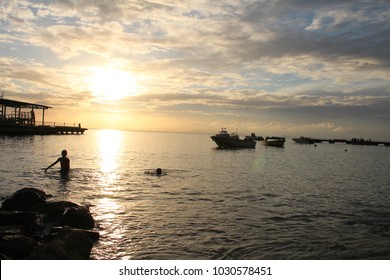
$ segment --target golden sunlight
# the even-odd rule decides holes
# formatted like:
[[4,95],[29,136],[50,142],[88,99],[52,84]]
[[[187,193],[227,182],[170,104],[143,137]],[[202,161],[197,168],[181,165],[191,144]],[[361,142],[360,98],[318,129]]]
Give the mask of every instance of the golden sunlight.
[[104,67],[102,68],[94,68],[88,80],[89,88],[92,92],[94,96],[101,100],[106,101],[119,100],[124,98],[127,96],[132,96],[136,94],[136,78],[132,73],[114,68],[110,67]]
[[122,135],[120,131],[114,130],[100,130],[99,133],[99,142],[101,162],[101,171],[105,173],[110,173],[115,171],[118,167],[118,162],[120,154],[120,151],[122,143]]

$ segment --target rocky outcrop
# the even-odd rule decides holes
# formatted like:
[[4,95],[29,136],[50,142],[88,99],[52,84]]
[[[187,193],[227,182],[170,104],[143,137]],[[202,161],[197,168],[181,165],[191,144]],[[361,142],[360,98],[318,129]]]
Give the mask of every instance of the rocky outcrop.
[[27,259],[38,260],[85,260],[90,258],[90,253],[93,245],[92,241],[87,234],[81,231],[73,231],[68,229],[61,233],[58,233],[56,237],[51,241],[47,242],[40,246],[29,255]]
[[26,257],[33,252],[35,246],[35,242],[33,238],[27,235],[23,227],[18,225],[11,225],[7,226],[0,226],[0,237],[1,235],[0,244],[0,250],[1,254],[5,256],[9,259],[22,259]]
[[47,197],[51,197],[43,191],[33,188],[24,188],[20,190],[19,190],[5,200],[2,204],[2,205],[1,209],[8,210],[27,210],[32,206],[40,203],[44,203],[45,202]]
[[4,200],[0,209],[0,259],[6,259],[65,260],[72,259],[76,260],[89,259],[93,243],[98,241],[99,237],[99,233],[93,230],[95,226],[95,221],[87,208],[72,202],[64,201],[46,201],[51,196],[40,190],[33,188],[25,188],[16,192]]
[[37,213],[45,215],[51,223],[52,222],[59,221],[67,211],[67,210],[72,208],[79,209],[83,209],[86,214],[84,215],[88,215],[93,219],[91,215],[89,214],[89,210],[85,207],[83,207],[75,203],[70,202],[66,201],[52,201],[54,202],[49,202],[37,204],[32,206],[29,210]]

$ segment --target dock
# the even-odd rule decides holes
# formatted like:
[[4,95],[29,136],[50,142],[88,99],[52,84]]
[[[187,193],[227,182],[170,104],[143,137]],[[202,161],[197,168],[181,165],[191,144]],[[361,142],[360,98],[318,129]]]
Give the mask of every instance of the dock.
[[314,143],[320,143],[327,142],[331,144],[338,143],[347,143],[347,140],[345,139],[317,139],[315,138],[313,139]]
[[[77,124],[69,125],[63,123],[63,125],[57,125],[54,123],[45,121],[45,111],[52,107],[44,105],[7,99],[0,98],[0,135],[69,135],[76,134],[74,135],[82,134],[89,129],[81,127],[81,124],[75,125]],[[36,117],[41,114],[39,122]]]
[[342,143],[350,145],[362,145],[377,146],[382,145],[388,147],[390,147],[390,142],[388,141],[373,141],[370,139],[366,140],[362,138],[352,138],[351,140],[343,139],[336,139],[314,138],[301,136],[300,138],[293,138],[293,141],[299,144],[309,144],[322,143],[326,142],[331,144],[338,143]]

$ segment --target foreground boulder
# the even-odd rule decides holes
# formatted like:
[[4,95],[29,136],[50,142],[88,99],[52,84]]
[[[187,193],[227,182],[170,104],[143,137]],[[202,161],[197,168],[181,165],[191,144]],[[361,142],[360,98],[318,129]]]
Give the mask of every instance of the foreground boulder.
[[59,224],[62,225],[80,229],[93,229],[95,226],[95,222],[91,214],[86,209],[78,207],[74,207],[67,209],[67,210],[64,214],[59,221]]
[[44,228],[43,217],[38,214],[34,212],[28,211],[14,211],[12,210],[8,211],[2,210],[0,213],[0,226],[17,225],[22,226],[25,232],[29,234],[40,233]]
[[99,237],[99,233],[93,230],[95,226],[95,221],[87,208],[71,202],[63,201],[58,201],[46,202],[46,198],[50,196],[44,192],[33,188],[26,188],[16,192],[4,201],[0,210],[0,259],[28,259],[51,260],[65,260],[72,259],[76,260],[89,259],[93,243],[98,241]]
[[58,233],[55,239],[49,242],[42,245],[32,252],[27,258],[31,260],[85,260],[90,258],[90,253],[93,245],[92,241],[89,236],[85,233],[80,231],[69,231],[65,233]]
[[34,239],[28,236],[22,234],[18,234],[16,235],[6,235],[1,237],[0,240],[0,252],[5,255],[12,259],[21,259],[25,258],[34,251],[35,243]]
[[20,190],[19,190],[9,197],[2,203],[2,207],[1,208],[5,210],[19,210],[21,211],[26,210],[33,206],[37,204],[44,203],[49,195],[45,193],[45,192],[38,189],[32,188],[24,188]]
[[24,227],[19,225],[7,225],[3,226],[0,226],[0,252],[9,258],[15,259],[19,259],[24,258],[31,254],[34,249],[35,243],[34,239],[26,235]]
[[82,207],[77,204],[72,202],[64,201],[52,201],[54,202],[49,202],[38,204],[36,204],[30,208],[29,209],[30,211],[35,212],[46,215],[50,222],[58,221],[62,217],[68,208],[75,207]]

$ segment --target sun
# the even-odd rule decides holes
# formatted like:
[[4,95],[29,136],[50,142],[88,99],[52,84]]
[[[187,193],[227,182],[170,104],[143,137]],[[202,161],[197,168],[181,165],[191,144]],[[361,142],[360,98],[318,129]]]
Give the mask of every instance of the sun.
[[108,67],[104,67],[102,68],[94,68],[88,80],[89,88],[95,97],[101,100],[106,101],[111,101],[123,99],[127,96],[131,96],[136,95],[136,80],[134,75],[130,72],[114,68]]

